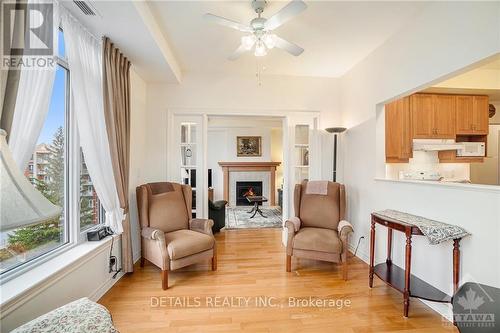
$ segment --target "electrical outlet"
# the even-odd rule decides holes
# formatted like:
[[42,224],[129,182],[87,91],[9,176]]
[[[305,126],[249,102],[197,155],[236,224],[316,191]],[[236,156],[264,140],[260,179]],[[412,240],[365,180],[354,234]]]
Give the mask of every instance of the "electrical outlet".
[[111,256],[109,259],[109,273],[111,273],[115,271],[116,271],[117,258],[115,256]]

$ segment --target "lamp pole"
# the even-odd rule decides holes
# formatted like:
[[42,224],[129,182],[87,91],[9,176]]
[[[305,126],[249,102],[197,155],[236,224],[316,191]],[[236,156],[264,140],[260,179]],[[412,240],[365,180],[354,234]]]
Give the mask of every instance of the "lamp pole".
[[325,130],[329,133],[335,134],[334,135],[334,145],[333,164],[333,182],[336,182],[336,177],[337,169],[336,171],[337,163],[337,138],[338,134],[343,132],[347,129],[343,127],[333,127],[331,128],[326,128]]

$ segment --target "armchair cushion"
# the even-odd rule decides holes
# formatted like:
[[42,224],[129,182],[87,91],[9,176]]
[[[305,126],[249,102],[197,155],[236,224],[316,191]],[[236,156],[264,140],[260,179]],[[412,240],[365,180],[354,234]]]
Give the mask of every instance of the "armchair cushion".
[[293,248],[296,249],[341,254],[342,250],[342,243],[340,239],[337,231],[329,229],[309,227],[302,227],[295,235],[293,241]]
[[165,235],[167,245],[167,249],[170,259],[175,260],[202,252],[213,248],[215,241],[213,236],[190,230],[183,229],[167,233]]
[[169,232],[181,229],[187,229],[189,218],[186,209],[186,205],[181,185],[177,184],[171,184],[174,190],[155,195],[151,195],[149,202],[149,227],[159,229],[165,232]]
[[202,233],[209,235],[213,235],[212,230],[212,226],[214,225],[214,221],[210,219],[198,219],[194,218],[196,219],[191,219],[189,222],[189,226],[190,230]]

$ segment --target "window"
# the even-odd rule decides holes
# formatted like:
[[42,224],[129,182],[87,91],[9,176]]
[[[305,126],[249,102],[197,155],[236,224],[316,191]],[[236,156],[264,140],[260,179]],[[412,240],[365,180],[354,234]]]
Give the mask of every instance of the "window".
[[[70,109],[70,71],[66,61],[65,47],[63,31],[60,29],[57,59],[57,66],[49,109],[34,151],[24,173],[33,185],[37,189],[51,202],[63,208],[61,215],[55,219],[38,224],[0,233],[0,275],[2,279],[16,275],[18,270],[24,270],[28,265],[41,260],[56,251],[61,251],[66,246],[77,242],[82,239],[81,232],[103,221],[102,209],[96,194],[79,145],[76,125]],[[73,220],[78,216],[79,222]]]
[[60,63],[57,67],[49,110],[35,149],[30,162],[25,171],[25,175],[40,192],[51,202],[63,208],[62,214],[54,219],[38,224],[7,231],[1,234],[0,242],[0,270],[2,274],[31,261],[60,247],[69,242],[68,213],[68,150],[70,137],[68,100],[69,92],[69,70]]

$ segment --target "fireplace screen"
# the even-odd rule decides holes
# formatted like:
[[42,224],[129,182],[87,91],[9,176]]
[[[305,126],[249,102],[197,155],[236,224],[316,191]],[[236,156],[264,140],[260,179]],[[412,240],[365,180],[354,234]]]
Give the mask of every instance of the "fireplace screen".
[[246,206],[251,205],[246,198],[246,196],[262,196],[262,181],[241,181],[243,182],[238,181],[236,184],[236,206]]

